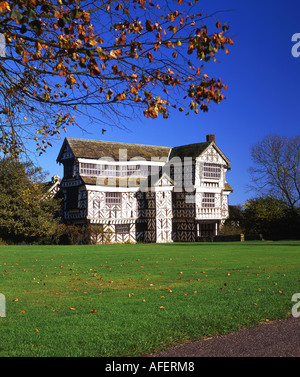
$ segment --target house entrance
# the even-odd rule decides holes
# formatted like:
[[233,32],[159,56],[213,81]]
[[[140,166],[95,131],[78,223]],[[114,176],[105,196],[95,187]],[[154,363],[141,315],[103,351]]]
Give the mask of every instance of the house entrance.
[[209,240],[213,238],[214,236],[218,235],[218,231],[219,225],[218,227],[218,222],[214,221],[205,221],[201,222],[198,222],[197,225],[197,237],[198,239]]

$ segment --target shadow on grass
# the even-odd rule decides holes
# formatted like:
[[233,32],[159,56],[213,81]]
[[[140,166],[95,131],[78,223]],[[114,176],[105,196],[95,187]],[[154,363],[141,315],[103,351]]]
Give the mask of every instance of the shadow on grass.
[[194,246],[192,247],[199,246],[204,247],[217,246],[232,245],[239,246],[237,245],[244,246],[250,246],[254,247],[261,246],[278,246],[283,247],[281,246],[294,247],[299,247],[300,249],[300,242],[296,241],[290,241],[286,242],[278,241],[269,241],[265,240],[267,241],[251,241],[239,242],[241,241],[233,242],[204,242],[184,243],[180,242],[176,243],[163,243],[159,245],[175,247],[176,245],[177,247],[184,246]]

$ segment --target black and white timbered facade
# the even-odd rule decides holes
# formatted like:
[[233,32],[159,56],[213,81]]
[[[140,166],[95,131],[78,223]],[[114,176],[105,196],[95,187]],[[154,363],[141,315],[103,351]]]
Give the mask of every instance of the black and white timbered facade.
[[220,227],[228,216],[228,195],[232,190],[225,178],[226,171],[230,169],[230,162],[216,145],[214,135],[207,135],[205,142],[175,147],[163,147],[69,138],[64,139],[57,161],[64,166],[64,175],[60,183],[60,188],[64,198],[63,205],[63,221],[67,224],[76,224],[84,226],[97,223],[102,230],[102,237],[99,242],[171,242],[190,242],[208,239],[218,235]]

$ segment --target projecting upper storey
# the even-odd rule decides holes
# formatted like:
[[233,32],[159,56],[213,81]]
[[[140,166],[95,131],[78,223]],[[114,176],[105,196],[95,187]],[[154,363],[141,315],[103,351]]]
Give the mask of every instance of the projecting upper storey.
[[[226,182],[225,177],[225,172],[230,169],[230,161],[216,145],[214,135],[207,135],[205,142],[173,147],[154,146],[146,145],[102,141],[73,138],[65,138],[56,162],[64,164],[64,179],[77,178],[81,178],[85,184],[96,184],[98,177],[117,178],[117,179],[134,177],[143,179],[153,175],[160,175],[164,173],[170,174],[167,168],[172,166],[172,179],[176,173],[176,169],[185,169],[184,162],[189,159],[192,163],[190,172],[193,176],[192,181],[197,186],[210,185],[214,185],[214,181],[219,180]],[[230,186],[226,183],[225,189],[231,191]]]

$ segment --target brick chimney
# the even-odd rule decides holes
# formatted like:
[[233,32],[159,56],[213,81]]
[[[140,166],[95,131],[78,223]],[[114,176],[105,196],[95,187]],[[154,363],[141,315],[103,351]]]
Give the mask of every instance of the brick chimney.
[[206,136],[206,141],[209,142],[215,142],[215,135],[213,134],[209,134],[207,135]]

